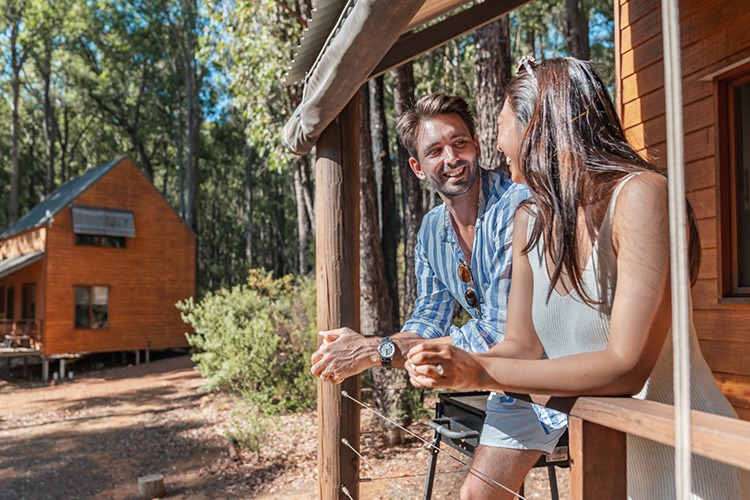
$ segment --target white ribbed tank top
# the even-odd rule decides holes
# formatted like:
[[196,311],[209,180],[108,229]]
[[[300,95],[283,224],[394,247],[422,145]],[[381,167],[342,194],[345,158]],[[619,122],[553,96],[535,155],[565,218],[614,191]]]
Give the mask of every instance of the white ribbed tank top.
[[[588,262],[583,272],[583,285],[591,298],[603,304],[594,306],[586,304],[574,290],[564,296],[553,289],[548,302],[547,297],[551,282],[544,255],[544,243],[541,238],[539,243],[528,255],[534,276],[533,321],[535,328],[549,358],[555,358],[582,353],[606,350],[608,344],[611,312],[617,280],[617,260],[612,240],[612,226],[616,201],[623,186],[637,174],[625,176],[615,189]],[[628,497],[635,499],[661,499],[670,500],[675,497],[674,480],[674,448],[629,435],[627,440],[628,458]],[[694,326],[691,319],[690,347],[691,353],[691,407],[696,410],[737,418],[736,414],[715,383],[713,376],[700,351]],[[736,499],[742,498],[737,471],[734,467],[693,455],[692,460],[692,498],[717,499]],[[670,330],[653,372],[636,398],[673,404],[672,334]],[[529,221],[529,237],[535,220],[533,214]]]

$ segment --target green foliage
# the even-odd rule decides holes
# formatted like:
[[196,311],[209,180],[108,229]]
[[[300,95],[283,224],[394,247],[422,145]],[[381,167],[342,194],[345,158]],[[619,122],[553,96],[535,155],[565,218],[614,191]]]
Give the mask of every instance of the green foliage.
[[312,407],[315,401],[315,381],[309,370],[309,354],[315,349],[315,288],[312,279],[294,277],[290,275],[275,279],[270,271],[251,270],[246,284],[209,293],[197,304],[190,298],[177,304],[184,321],[192,326],[195,333],[186,335],[189,343],[197,350],[193,357],[198,369],[206,379],[203,391],[223,391],[238,394],[249,403],[257,405],[266,415],[288,410],[292,411]]
[[256,406],[240,400],[233,408],[230,414],[229,422],[231,427],[226,433],[226,437],[233,440],[243,448],[255,453],[259,455],[264,446],[266,437],[270,426],[274,423],[274,419],[260,412]]

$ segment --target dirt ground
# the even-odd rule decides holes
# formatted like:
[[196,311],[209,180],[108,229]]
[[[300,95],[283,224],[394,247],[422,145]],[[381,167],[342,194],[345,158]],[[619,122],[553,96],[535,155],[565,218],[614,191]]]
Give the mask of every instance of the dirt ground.
[[[164,474],[168,499],[261,498],[267,500],[317,498],[316,449],[317,426],[315,412],[281,417],[270,429],[260,454],[234,449],[225,435],[231,424],[232,402],[225,398],[196,392],[203,381],[186,355],[144,364],[92,372],[55,386],[13,379],[0,381],[0,499],[52,499],[85,498],[138,499],[137,477],[157,473]],[[422,442],[411,436],[402,447],[385,448],[373,428],[371,414],[363,410],[361,452],[367,461],[361,464],[360,499],[422,498],[429,454]],[[467,468],[446,455],[439,456],[433,499],[455,498]],[[527,478],[525,498],[551,498],[545,469],[534,469]],[[427,441],[432,435],[425,418],[410,428]],[[567,498],[567,470],[557,469],[561,498]],[[468,459],[448,449],[464,462]]]

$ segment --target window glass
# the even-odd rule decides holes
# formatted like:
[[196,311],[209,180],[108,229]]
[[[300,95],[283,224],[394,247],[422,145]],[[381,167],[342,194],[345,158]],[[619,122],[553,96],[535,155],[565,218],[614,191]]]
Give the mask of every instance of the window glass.
[[743,288],[750,287],[750,82],[734,88],[735,144],[736,186],[736,200],[735,204],[737,231],[737,285]]
[[92,291],[91,324],[92,328],[108,328],[108,287],[104,286],[95,286],[90,290]]
[[75,327],[80,328],[90,328],[90,323],[89,311],[90,307],[90,298],[89,287],[75,287]]
[[109,288],[106,286],[79,286],[75,287],[75,326],[78,328],[90,328],[95,329],[108,328],[108,304]]

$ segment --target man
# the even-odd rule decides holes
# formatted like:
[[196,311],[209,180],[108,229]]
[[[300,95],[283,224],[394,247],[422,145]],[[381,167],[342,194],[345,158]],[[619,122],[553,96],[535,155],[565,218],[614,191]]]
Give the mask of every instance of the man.
[[[506,174],[482,170],[477,163],[480,151],[472,114],[463,98],[441,94],[428,94],[419,99],[414,107],[400,115],[397,126],[398,135],[411,156],[409,163],[417,178],[430,182],[444,202],[430,211],[423,220],[415,250],[418,295],[413,313],[400,332],[389,338],[367,338],[346,328],[321,333],[325,341],[312,356],[312,373],[336,384],[377,364],[402,368],[409,349],[420,342],[446,342],[471,352],[483,352],[503,339],[511,270],[511,240],[513,219],[517,207],[528,195],[527,187],[513,183]],[[486,421],[472,467],[514,491],[518,491],[527,472],[543,451],[550,452],[564,431],[565,419],[554,412],[493,393],[488,400]],[[514,496],[474,474],[469,474],[461,490],[461,498],[510,498]],[[457,300],[472,317],[463,327],[452,326],[453,306]],[[440,365],[433,367],[439,376]]]

